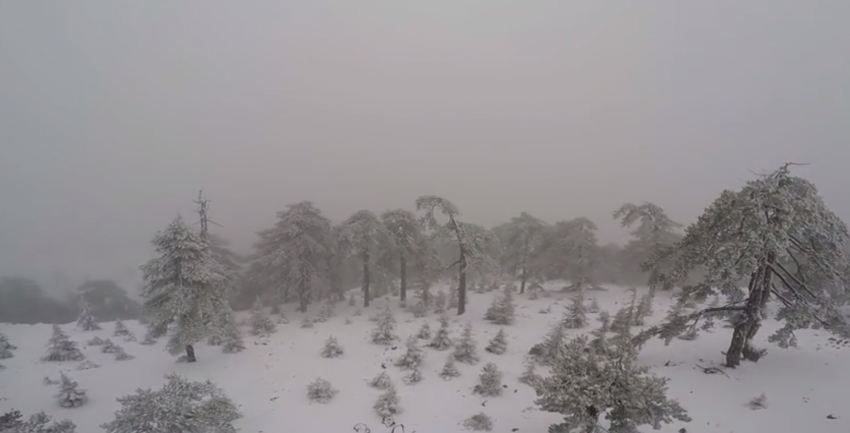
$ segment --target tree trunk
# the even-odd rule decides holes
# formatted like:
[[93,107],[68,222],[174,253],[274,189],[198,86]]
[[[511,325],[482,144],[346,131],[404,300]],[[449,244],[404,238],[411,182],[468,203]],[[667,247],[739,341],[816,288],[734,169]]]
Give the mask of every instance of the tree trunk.
[[649,293],[651,298],[654,298],[657,290],[657,281],[659,276],[659,272],[655,267],[650,271],[649,280]]
[[370,252],[365,248],[362,254],[363,260],[363,275],[362,288],[364,299],[364,308],[368,308],[370,304],[370,283],[371,279],[370,272]]
[[465,249],[462,247],[460,248],[459,267],[458,292],[458,300],[457,315],[461,315],[465,313],[466,298],[467,292],[467,270],[468,266]]
[[309,285],[308,287],[309,282],[306,278],[302,276],[300,281],[299,294],[299,311],[303,313],[307,312],[307,308],[309,301]]
[[770,254],[752,275],[748,287],[748,297],[740,320],[734,329],[732,340],[726,354],[726,363],[727,367],[733,368],[739,365],[743,357],[756,362],[762,355],[751,348],[750,343],[761,327],[762,313],[768,301],[772,275],[769,265],[775,261],[775,254]]
[[520,289],[519,294],[523,294],[525,292],[527,281],[527,271],[525,267],[523,267],[520,276]]
[[196,358],[194,349],[192,345],[191,344],[187,344],[186,346],[185,344],[185,349],[187,360],[187,362],[196,362]]
[[400,272],[400,299],[402,302],[406,300],[407,282],[407,271],[406,258],[404,254],[402,253],[399,258]]

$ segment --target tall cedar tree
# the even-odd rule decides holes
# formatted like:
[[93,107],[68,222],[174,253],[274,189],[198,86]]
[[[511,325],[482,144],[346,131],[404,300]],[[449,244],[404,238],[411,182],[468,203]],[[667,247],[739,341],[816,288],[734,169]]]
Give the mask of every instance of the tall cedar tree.
[[150,317],[149,333],[154,339],[167,333],[170,325],[174,324],[168,345],[169,351],[174,355],[185,349],[188,362],[195,362],[194,351],[192,345],[209,335],[222,333],[227,323],[227,315],[221,313],[229,310],[228,295],[225,274],[211,253],[207,242],[196,233],[178,216],[165,230],[158,233],[152,241],[159,256],[141,267],[145,284],[142,293],[146,317]]
[[[691,321],[717,313],[738,315],[730,345],[726,353],[726,363],[730,368],[739,365],[742,357],[755,361],[763,354],[749,344],[759,329],[771,296],[782,305],[775,316],[785,324],[768,339],[784,347],[795,344],[793,330],[820,327],[845,336],[849,334],[846,320],[838,309],[848,302],[847,289],[850,285],[850,271],[846,246],[850,240],[847,225],[828,208],[812,182],[790,175],[788,163],[777,170],[750,181],[739,191],[724,191],[686,231],[685,237],[668,251],[656,254],[647,267],[671,256],[674,261],[672,270],[661,278],[671,284],[684,281],[694,269],[703,268],[706,276],[699,284],[684,287],[679,302],[703,301],[717,289],[731,302],[724,306],[704,309],[688,315],[682,314],[636,337],[640,342],[653,335],[680,334],[691,326]],[[733,302],[740,294],[737,282],[749,280],[747,295],[742,302]]]
[[370,286],[372,282],[372,271],[385,272],[384,270],[377,268],[376,263],[373,257],[380,249],[385,248],[389,240],[389,234],[382,222],[375,214],[367,210],[362,210],[353,214],[340,225],[339,233],[341,246],[348,254],[360,256],[362,263],[362,280],[363,306],[368,308],[371,298]]
[[581,217],[568,221],[562,221],[555,224],[549,232],[545,246],[547,259],[552,262],[551,268],[558,275],[570,279],[572,284],[567,290],[578,290],[590,286],[594,286],[592,275],[596,262],[596,255],[598,251],[596,232],[597,226],[587,218]]
[[[655,253],[674,244],[680,237],[676,231],[682,228],[682,224],[672,221],[661,207],[649,202],[645,202],[639,205],[628,203],[624,204],[613,213],[613,218],[620,221],[622,227],[629,228],[638,225],[630,234],[636,239],[631,241],[623,248],[638,257],[641,262],[651,258]],[[650,292],[654,295],[659,285],[659,277],[663,266],[667,265],[669,261],[655,261],[649,268],[649,283]],[[672,289],[671,285],[662,289]]]
[[529,279],[534,273],[534,262],[538,255],[539,249],[548,225],[543,221],[523,211],[519,216],[512,218],[510,222],[493,230],[499,237],[504,248],[503,265],[510,271],[512,276],[519,275],[520,281],[519,293],[524,294]]
[[[417,210],[425,212],[423,219],[424,225],[443,238],[451,238],[455,242],[459,252],[457,261],[448,267],[458,265],[458,299],[457,314],[462,316],[465,312],[467,293],[467,274],[470,263],[476,260],[489,260],[481,252],[491,236],[490,232],[477,230],[470,224],[456,220],[460,213],[457,207],[449,201],[436,195],[420,196],[416,201]],[[448,219],[445,223],[439,223],[435,214],[439,212]]]
[[400,300],[404,302],[407,298],[408,269],[411,259],[421,273],[424,269],[425,258],[428,251],[428,243],[422,225],[413,212],[402,209],[388,210],[381,215],[381,219],[392,240],[392,246],[398,258],[398,268],[400,283]]
[[[321,289],[325,287],[330,275],[329,265],[332,257],[332,224],[310,201],[303,201],[289,206],[277,214],[278,220],[274,227],[258,232],[260,239],[255,246],[256,250],[256,260],[253,268],[259,275],[259,279],[269,286],[278,289],[277,295],[280,303],[297,295],[300,304],[298,309],[305,313],[309,304],[313,299],[322,297]],[[290,288],[296,289],[297,293],[289,293]]]

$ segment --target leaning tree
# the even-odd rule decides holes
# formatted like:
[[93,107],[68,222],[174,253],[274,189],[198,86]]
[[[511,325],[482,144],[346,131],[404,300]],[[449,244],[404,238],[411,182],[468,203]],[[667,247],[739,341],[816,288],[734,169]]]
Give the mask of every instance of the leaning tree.
[[[457,315],[465,314],[465,309],[467,289],[467,274],[470,263],[481,260],[489,260],[482,252],[489,241],[487,237],[493,235],[488,231],[477,230],[473,224],[458,221],[459,211],[455,205],[446,199],[436,196],[420,196],[416,201],[417,211],[424,211],[423,221],[426,226],[440,236],[446,238],[451,238],[458,248],[458,259],[446,268],[458,265],[458,304]],[[438,222],[436,213],[440,213],[448,219],[445,223]]]
[[[637,226],[631,233],[635,239],[629,242],[625,249],[636,254],[642,262],[650,258],[658,251],[675,243],[679,239],[676,231],[683,226],[679,223],[672,221],[661,207],[649,202],[645,202],[639,205],[628,203],[624,204],[613,213],[613,218],[620,221],[622,228]],[[654,295],[659,285],[659,276],[667,261],[656,261],[649,269],[649,277],[648,282],[650,293]],[[662,289],[673,289],[669,285]]]
[[[637,344],[654,334],[668,339],[696,325],[700,318],[706,318],[710,327],[712,316],[735,314],[733,335],[725,357],[727,366],[736,367],[743,358],[755,361],[765,352],[754,349],[751,343],[767,313],[766,307],[771,300],[778,301],[779,307],[775,317],[785,325],[768,338],[782,347],[795,346],[794,330],[808,328],[823,328],[842,335],[848,335],[848,325],[839,308],[847,302],[847,288],[850,283],[846,246],[850,238],[846,224],[826,206],[813,183],[791,175],[787,164],[777,170],[750,181],[739,191],[724,191],[686,231],[684,238],[669,250],[657,253],[647,266],[669,258],[673,260],[672,270],[660,277],[671,283],[683,282],[693,270],[701,267],[706,275],[698,284],[685,286],[679,300],[681,305],[691,300],[703,300],[711,294],[719,292],[729,300],[728,304],[688,314],[673,314],[667,322],[636,337]],[[742,296],[738,283],[748,281],[746,295]]]
[[389,241],[390,236],[381,220],[372,211],[362,210],[354,213],[339,226],[339,238],[342,249],[351,255],[359,255],[362,262],[362,287],[364,307],[368,307],[371,299],[370,287],[372,282],[372,271],[377,267],[372,258],[379,249],[385,248]]

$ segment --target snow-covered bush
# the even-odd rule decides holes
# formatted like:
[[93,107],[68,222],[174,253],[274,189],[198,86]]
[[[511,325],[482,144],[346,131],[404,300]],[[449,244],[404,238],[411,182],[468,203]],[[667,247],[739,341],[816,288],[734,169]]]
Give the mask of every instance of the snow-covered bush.
[[539,380],[534,388],[538,396],[536,403],[542,410],[565,415],[565,422],[557,426],[567,431],[589,431],[597,426],[598,418],[603,415],[610,423],[608,430],[617,432],[634,431],[642,425],[649,425],[656,429],[674,420],[691,421],[685,410],[677,402],[666,397],[667,379],[657,377],[646,367],[637,364],[636,353],[629,345],[605,354],[595,351],[585,336],[580,336],[566,344],[564,352],[551,363],[551,376]]
[[236,433],[231,423],[242,416],[233,402],[215,385],[209,381],[203,382],[191,382],[180,376],[174,374],[166,376],[167,382],[160,390],[140,389],[133,394],[117,398],[122,407],[115,413],[115,419],[100,426],[108,433],[159,432],[203,433],[215,432],[220,433]]
[[492,304],[485,313],[484,319],[490,321],[495,324],[502,325],[509,325],[514,323],[515,317],[515,305],[513,299],[513,292],[510,287],[511,286],[506,285],[504,290],[498,296],[494,297]]
[[486,347],[485,346],[485,351],[498,355],[505,354],[507,347],[507,342],[506,335],[504,329],[500,329],[499,331],[493,339],[492,338]]
[[61,329],[58,325],[53,325],[53,334],[48,343],[49,346],[47,355],[42,358],[42,361],[52,362],[71,361],[82,361],[85,357],[77,347],[77,343],[71,340]]
[[626,330],[631,328],[634,323],[634,309],[629,306],[625,306],[618,310],[613,319],[610,325],[611,329],[611,332],[622,332]]
[[334,389],[329,381],[322,378],[317,378],[316,380],[307,385],[307,395],[309,400],[324,404],[330,401],[338,392],[338,390]]
[[503,373],[499,371],[497,365],[493,363],[487,363],[479,376],[479,383],[473,387],[473,393],[485,396],[496,396],[501,395],[503,389],[502,382]]
[[439,375],[443,379],[447,381],[460,376],[460,372],[457,368],[455,360],[453,354],[449,354],[443,367]]
[[156,344],[157,340],[156,339],[152,334],[148,332],[143,339],[140,344],[145,345],[152,345]]
[[99,368],[102,366],[89,360],[85,360],[79,364],[76,368],[77,371],[83,371],[91,369]]
[[427,346],[438,350],[443,351],[453,346],[453,342],[449,336],[449,319],[444,313],[439,317],[440,327],[435,334],[434,339]]
[[587,313],[585,308],[583,291],[579,291],[572,299],[571,303],[566,312],[562,321],[565,328],[570,329],[579,329],[584,327],[588,324]]
[[406,342],[406,353],[396,360],[395,365],[404,369],[415,369],[420,366],[425,355],[422,349],[418,344],[418,339],[414,336],[410,336]]
[[425,322],[420,328],[416,334],[417,338],[424,339],[430,339],[431,337],[431,329],[429,323]]
[[324,358],[334,358],[341,355],[345,352],[334,336],[329,336],[325,343],[320,355]]
[[463,426],[467,429],[473,431],[491,431],[493,427],[493,422],[491,418],[487,415],[482,412],[471,417],[467,419],[463,422]]
[[590,313],[599,313],[601,309],[596,298],[591,298],[590,303],[590,304],[587,308],[587,312]]
[[461,338],[456,347],[453,353],[456,361],[472,365],[476,364],[479,360],[477,353],[477,343],[472,334],[472,323],[467,323],[464,328]]
[[330,303],[325,303],[321,306],[316,318],[316,322],[322,323],[327,322],[330,318],[334,316],[333,307]]
[[120,346],[117,345],[113,343],[110,339],[106,339],[103,343],[101,347],[101,352],[104,353],[114,353],[118,352],[119,349],[120,351]]
[[79,407],[85,404],[88,400],[85,389],[78,388],[78,383],[69,378],[65,373],[60,373],[60,378],[59,391],[55,396],[56,399],[61,407],[68,408],[72,408]]
[[758,410],[767,408],[767,400],[766,396],[763,392],[761,395],[751,400],[747,403],[747,407],[752,410]]
[[264,308],[259,298],[257,298],[252,306],[250,320],[249,318],[250,329],[250,333],[255,336],[267,336],[276,331],[276,325],[266,313]]
[[69,420],[53,421],[51,417],[44,412],[39,412],[34,414],[26,421],[21,420],[22,416],[20,411],[13,411],[0,416],[0,433],[76,433],[76,425]]
[[57,385],[62,382],[59,380],[55,380],[51,378],[48,376],[44,376],[43,379],[43,384],[46,385]]
[[116,345],[114,354],[115,356],[114,360],[120,361],[131,360],[135,358],[136,357],[125,352],[125,350],[121,347]]
[[384,417],[396,415],[401,413],[401,408],[399,405],[400,401],[396,390],[394,386],[390,385],[383,394],[380,395],[373,407],[378,415]]
[[374,377],[369,383],[369,385],[375,388],[383,390],[390,388],[392,385],[391,379],[385,370],[382,370],[379,374]]
[[245,350],[245,347],[240,328],[234,323],[232,323],[225,329],[223,338],[222,351],[225,353],[237,353]]
[[10,358],[14,356],[13,351],[18,348],[9,342],[8,337],[0,332],[0,359],[6,359]]
[[300,328],[305,329],[314,328],[315,321],[311,318],[307,316],[304,316],[300,325]]
[[395,333],[396,321],[392,311],[388,305],[378,316],[377,326],[372,332],[372,341],[374,344],[385,345],[390,345],[399,339],[398,338]]
[[116,320],[114,329],[113,334],[114,337],[122,337],[126,336],[130,334],[130,331],[126,326],[121,320]]
[[77,327],[85,331],[90,331],[97,330],[101,329],[100,325],[96,322],[94,318],[91,314],[89,310],[89,306],[87,302],[83,302],[77,319]]
[[422,376],[421,372],[418,367],[414,367],[411,372],[402,378],[402,381],[406,384],[410,385],[418,383],[422,380]]
[[534,360],[545,365],[549,365],[563,351],[566,334],[562,323],[556,323],[545,337],[543,342],[533,346],[529,353]]

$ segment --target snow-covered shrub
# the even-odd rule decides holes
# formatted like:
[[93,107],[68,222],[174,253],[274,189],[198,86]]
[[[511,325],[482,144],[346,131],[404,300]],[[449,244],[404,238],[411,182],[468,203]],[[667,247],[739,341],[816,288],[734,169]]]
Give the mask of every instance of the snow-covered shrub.
[[415,335],[408,338],[406,345],[406,350],[405,354],[396,360],[395,365],[404,369],[415,369],[420,366],[425,355],[422,349],[418,344],[418,340]]
[[392,311],[388,305],[378,316],[377,326],[372,332],[371,340],[374,344],[385,345],[392,345],[398,338],[395,333],[396,321]]
[[237,353],[245,350],[245,346],[240,329],[235,323],[232,323],[225,329],[223,338],[222,351],[225,353]]
[[325,343],[320,355],[324,358],[334,358],[341,355],[345,352],[334,336],[329,336]]
[[125,351],[122,347],[118,346],[113,346],[115,347],[114,358],[115,360],[120,361],[131,360],[135,358],[135,356],[129,354],[125,352]]
[[26,421],[21,420],[22,417],[20,411],[12,411],[0,417],[0,433],[76,433],[76,425],[69,420],[53,421],[51,417],[44,412],[39,412],[34,414]]
[[476,364],[479,360],[477,353],[477,343],[472,334],[472,324],[468,322],[465,326],[460,340],[457,344],[453,353],[456,361],[472,365]]
[[47,355],[42,358],[42,361],[52,362],[71,361],[82,361],[85,357],[77,347],[77,343],[71,340],[61,329],[58,325],[53,325],[53,334],[48,343],[49,346]]
[[499,331],[493,339],[492,338],[486,347],[485,346],[485,351],[498,355],[505,354],[507,347],[507,342],[506,335],[504,329],[500,329]]
[[498,296],[494,297],[492,304],[485,313],[484,319],[490,321],[495,324],[502,325],[509,325],[514,323],[515,317],[515,305],[513,299],[513,292],[510,287],[506,285],[504,290]]
[[62,382],[59,380],[55,380],[51,378],[48,376],[44,376],[43,379],[43,384],[46,385],[57,385]]
[[89,306],[87,302],[83,302],[77,320],[77,327],[85,331],[90,331],[97,330],[101,329],[100,325],[96,322],[94,318],[91,314],[89,310]]
[[391,379],[385,370],[382,370],[379,374],[374,377],[369,383],[369,385],[375,388],[383,390],[387,389],[393,385]]
[[428,308],[427,304],[420,300],[412,305],[409,309],[412,314],[413,314],[415,318],[421,318],[427,316],[428,312]]
[[471,417],[467,419],[463,422],[463,426],[467,429],[473,431],[491,431],[493,427],[493,422],[491,418],[487,415],[482,412]]
[[83,371],[91,369],[99,368],[101,367],[100,365],[89,360],[85,360],[79,364],[76,368],[77,371]]
[[473,393],[485,396],[496,396],[501,395],[503,389],[502,382],[503,373],[499,371],[497,365],[493,363],[487,363],[479,376],[479,383],[473,387]]
[[236,433],[231,423],[242,416],[233,402],[225,395],[223,391],[211,382],[191,382],[180,376],[174,374],[166,376],[167,382],[160,390],[140,389],[134,394],[124,396],[117,399],[121,406],[111,421],[100,426],[108,433],[155,432],[206,433],[212,432],[221,433]]
[[334,316],[333,307],[330,303],[324,303],[320,308],[315,320],[321,323],[327,322],[330,318]]
[[448,306],[448,297],[444,290],[440,289],[437,293],[434,300],[435,310],[436,314],[444,314]]
[[583,291],[579,291],[576,295],[573,296],[571,303],[564,315],[562,322],[565,328],[570,329],[579,329],[584,327],[588,324],[587,312],[585,308]]
[[130,331],[126,326],[121,320],[116,320],[114,329],[113,334],[114,337],[122,337],[126,336],[130,334]]
[[300,328],[305,329],[314,328],[315,321],[311,318],[307,316],[304,316],[300,325]]
[[396,390],[394,386],[390,385],[383,394],[380,395],[373,407],[378,415],[384,417],[396,415],[402,412],[399,403],[399,398]]
[[119,349],[120,351],[120,346],[117,345],[113,343],[110,339],[106,339],[103,343],[101,347],[101,352],[104,353],[116,353]]
[[627,329],[631,328],[634,322],[634,311],[632,307],[626,306],[618,310],[613,319],[610,326],[611,328],[611,332],[622,332]]
[[642,425],[649,425],[657,429],[673,420],[690,421],[685,410],[677,402],[666,397],[667,379],[657,377],[651,373],[648,367],[637,364],[636,353],[629,345],[603,355],[592,348],[586,336],[580,336],[566,344],[564,352],[551,363],[551,375],[538,381],[535,388],[538,397],[536,403],[542,410],[565,415],[565,422],[557,426],[568,431],[589,431],[597,426],[598,418],[603,415],[610,422],[609,431],[634,431]]
[[751,400],[747,403],[747,407],[752,410],[758,410],[767,408],[767,400],[766,396],[763,392],[761,395]]
[[590,304],[587,308],[587,312],[590,313],[599,313],[601,309],[596,298],[591,298],[590,303]]
[[140,344],[145,345],[152,345],[156,344],[157,341],[155,337],[150,333],[146,333],[145,337],[144,338],[141,342]]
[[455,360],[453,354],[449,354],[443,367],[439,375],[443,379],[447,381],[460,376],[460,372],[457,368]]
[[14,356],[13,351],[18,348],[9,342],[8,337],[0,332],[0,359],[6,359],[10,358]]
[[417,338],[424,339],[430,339],[431,337],[431,329],[429,323],[425,322],[420,328],[416,334]]
[[418,383],[422,380],[422,376],[421,372],[418,367],[414,367],[411,372],[402,378],[402,381],[406,384],[410,385]]
[[563,351],[566,334],[562,323],[556,323],[545,337],[543,342],[533,346],[529,353],[534,360],[545,365],[549,365]]
[[257,298],[252,306],[250,319],[249,320],[250,328],[250,333],[255,336],[267,336],[276,331],[276,325],[266,313],[264,307],[263,307],[259,298]]
[[86,390],[78,388],[78,383],[69,378],[65,373],[60,373],[60,378],[59,391],[55,396],[56,399],[61,407],[68,408],[73,408],[83,406],[88,400]]
[[317,378],[316,380],[307,385],[307,395],[309,400],[324,404],[330,401],[338,392],[338,390],[334,389],[329,381],[322,378]]
[[438,350],[443,351],[453,346],[453,342],[449,336],[449,319],[444,313],[439,317],[440,327],[435,334],[434,339],[427,346]]

